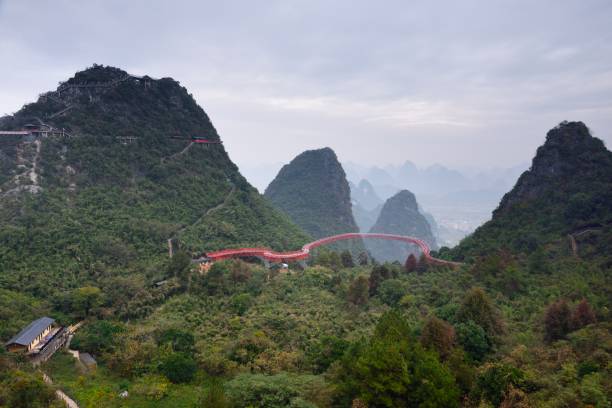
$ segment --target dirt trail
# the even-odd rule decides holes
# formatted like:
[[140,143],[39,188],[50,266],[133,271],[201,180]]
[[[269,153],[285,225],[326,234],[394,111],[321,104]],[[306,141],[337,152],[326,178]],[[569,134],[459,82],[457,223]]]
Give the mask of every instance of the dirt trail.
[[[79,408],[78,404],[66,394],[63,391],[59,390],[54,391],[56,392],[57,397],[61,399],[65,404],[68,408]],[[43,378],[44,382],[50,385],[54,384],[53,383],[51,379],[47,374],[43,373]]]
[[190,142],[186,147],[179,152],[173,154],[167,157],[163,158],[161,158],[161,162],[163,165],[166,161],[174,159],[174,158],[182,155],[188,151],[194,144],[194,142]]
[[30,170],[28,175],[30,179],[35,186],[39,187],[39,179],[37,171],[38,162],[40,157],[41,149],[41,141],[42,140],[38,139],[33,142],[36,147],[36,152],[32,162],[32,167]]
[[573,256],[577,258],[579,257],[578,246],[578,241],[577,243],[576,237],[578,237],[584,234],[592,232],[601,231],[602,227],[600,228],[589,228],[570,234],[568,234],[568,237]]
[[169,256],[172,257],[174,252],[173,240],[175,239],[186,230],[186,229],[199,223],[206,217],[215,212],[225,207],[235,192],[237,188],[232,184],[232,188],[221,203],[209,209],[201,216],[191,224],[184,226],[175,232],[172,237],[168,238],[167,240],[169,251]]

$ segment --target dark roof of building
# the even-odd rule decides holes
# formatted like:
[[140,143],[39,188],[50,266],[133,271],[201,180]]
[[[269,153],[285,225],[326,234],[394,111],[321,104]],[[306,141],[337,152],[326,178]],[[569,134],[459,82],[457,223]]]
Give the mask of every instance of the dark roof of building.
[[54,319],[47,317],[42,317],[32,322],[26,327],[16,335],[7,342],[6,345],[13,344],[28,345],[49,326],[54,323]]

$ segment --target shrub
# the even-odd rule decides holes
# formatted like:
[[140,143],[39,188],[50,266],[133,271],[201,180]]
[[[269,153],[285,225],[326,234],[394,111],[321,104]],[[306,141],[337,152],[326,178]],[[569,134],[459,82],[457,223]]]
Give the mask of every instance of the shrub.
[[402,298],[406,291],[402,281],[398,279],[390,279],[383,282],[380,286],[378,290],[378,295],[382,301],[384,303],[390,306],[396,306]]
[[252,296],[246,292],[241,294],[235,295],[231,298],[231,306],[235,313],[241,316],[249,309],[253,301]]
[[381,283],[385,280],[391,278],[391,272],[387,266],[388,265],[375,265],[372,270],[370,274],[369,281],[369,292],[370,296],[374,296],[378,293],[378,289]]
[[79,317],[87,317],[93,309],[102,305],[104,301],[102,292],[99,288],[90,286],[78,288],[73,290],[72,295],[72,309]]
[[172,383],[183,383],[191,381],[194,378],[197,368],[196,362],[189,356],[183,353],[172,353],[163,358],[159,367],[160,372],[166,376]]
[[217,295],[222,294],[227,292],[227,277],[229,273],[229,268],[227,262],[215,262],[211,267],[209,271],[202,280],[202,284],[204,291],[210,295]]
[[291,407],[315,408],[315,405],[304,400],[305,396],[304,391],[316,387],[323,388],[322,380],[318,377],[310,375],[291,375],[283,373],[270,376],[261,374],[240,374],[226,384],[226,394],[235,406],[240,407],[280,408]]
[[477,361],[482,361],[486,355],[486,354],[490,352],[492,348],[491,342],[486,332],[483,328],[470,320],[465,323],[460,323],[456,325],[456,331],[458,342],[468,354],[472,358]]
[[415,256],[411,253],[407,258],[406,261],[404,265],[404,269],[406,273],[410,273],[415,271],[417,267],[417,260]]
[[193,353],[195,341],[192,333],[178,329],[172,328],[171,329],[165,330],[160,336],[158,343],[161,345],[165,344],[169,344],[172,346],[172,350],[176,352],[189,353]]
[[491,337],[501,334],[503,330],[502,322],[497,309],[491,300],[481,288],[472,288],[467,294],[457,312],[456,318],[460,322],[464,323],[470,320],[482,327],[487,333]]
[[191,265],[191,257],[186,252],[182,251],[177,251],[173,256],[168,262],[167,267],[167,276],[172,277],[178,278],[180,282],[185,282],[189,273]]
[[[9,380],[7,384],[6,395],[0,391],[0,398],[4,396],[7,403],[6,407],[23,408],[45,408],[50,406],[55,401],[56,397],[53,389],[45,384],[41,378],[21,371],[12,371],[9,376]],[[5,384],[0,383],[0,390],[4,388]]]
[[525,380],[525,376],[523,372],[517,368],[512,366],[500,363],[486,365],[481,373],[478,377],[476,383],[476,394],[490,402],[494,405],[498,407],[511,387],[521,388],[524,384]]
[[347,249],[340,254],[342,266],[346,268],[350,268],[354,267],[354,263],[353,258],[351,254]]
[[224,388],[222,382],[216,379],[211,382],[209,387],[201,398],[199,402],[199,406],[203,408],[230,408],[230,402],[226,396]]
[[380,320],[370,341],[358,343],[348,351],[342,361],[341,368],[336,380],[341,400],[338,405],[347,406],[357,397],[370,406],[381,407],[410,406],[445,407],[458,406],[459,391],[449,370],[439,362],[436,354],[425,350],[413,337],[407,323],[395,312],[387,312]]
[[124,327],[120,324],[104,320],[95,320],[84,325],[75,335],[71,343],[71,348],[95,354],[108,353],[113,351],[117,345],[117,336],[124,331]]
[[155,400],[159,400],[166,396],[170,385],[167,379],[163,376],[151,374],[148,374],[137,379],[130,390],[135,394],[143,396],[149,399]]
[[597,320],[595,314],[590,305],[584,298],[576,307],[571,317],[571,327],[573,330],[577,330],[590,324],[595,323]]
[[579,391],[584,403],[597,407],[609,407],[609,401],[605,391],[601,384],[601,377],[599,373],[593,373],[585,376],[581,382]]
[[348,290],[347,297],[348,301],[356,305],[363,305],[367,303],[369,298],[369,283],[367,278],[363,276],[359,276],[352,282]]
[[432,349],[438,353],[442,359],[446,359],[452,351],[455,340],[455,330],[450,324],[434,316],[433,316],[428,319],[423,328],[420,338],[421,343],[425,348]]
[[548,306],[544,319],[545,331],[545,340],[550,342],[564,338],[566,334],[570,332],[571,318],[571,313],[568,305],[565,300],[560,300]]
[[328,369],[331,364],[342,357],[349,345],[348,341],[334,336],[325,336],[313,344],[307,352],[307,356],[312,366],[315,373],[321,373]]

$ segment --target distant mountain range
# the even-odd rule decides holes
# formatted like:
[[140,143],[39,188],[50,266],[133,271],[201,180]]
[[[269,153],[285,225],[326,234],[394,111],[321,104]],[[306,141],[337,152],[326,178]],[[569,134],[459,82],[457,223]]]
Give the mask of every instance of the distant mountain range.
[[512,187],[521,172],[528,166],[524,165],[506,169],[492,169],[479,171],[461,172],[438,164],[424,168],[419,168],[409,161],[397,166],[370,167],[350,162],[343,164],[350,182],[354,186],[353,205],[356,220],[362,229],[367,229],[377,217],[377,209],[368,204],[364,204],[363,190],[357,187],[364,185],[370,186],[374,193],[367,200],[378,197],[381,203],[401,190],[406,189],[414,193],[422,207],[421,212],[428,213],[435,218],[438,242],[444,246],[455,246],[460,240],[490,218],[491,212],[498,204],[504,193]]
[[413,192],[418,196],[437,196],[466,191],[506,191],[511,188],[518,177],[529,165],[523,164],[509,168],[496,168],[474,171],[458,171],[439,164],[435,164],[424,168],[419,168],[409,160],[400,165],[387,165],[383,167],[361,165],[353,162],[343,163],[349,181],[357,184],[363,179],[368,180],[374,187],[378,195],[385,199],[394,194],[399,190],[405,188]]

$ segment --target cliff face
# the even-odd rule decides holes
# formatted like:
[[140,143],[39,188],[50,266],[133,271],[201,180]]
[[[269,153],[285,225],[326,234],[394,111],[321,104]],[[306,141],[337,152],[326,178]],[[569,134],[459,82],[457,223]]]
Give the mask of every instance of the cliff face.
[[[145,264],[157,258],[167,257],[167,239],[174,239],[187,251],[202,251],[240,245],[263,245],[284,249],[297,248],[310,238],[258,194],[241,175],[229,158],[212,123],[185,88],[171,78],[134,77],[117,68],[95,66],[77,74],[54,91],[42,94],[38,101],[27,105],[13,116],[2,118],[0,125],[1,130],[18,130],[29,124],[51,131],[45,137],[1,139],[0,153],[0,270],[87,270],[97,263],[110,269]],[[215,142],[211,144],[193,142],[197,138]]]
[[284,212],[298,225],[315,238],[319,238],[346,232],[357,232],[358,228],[352,215],[350,190],[344,171],[335,154],[330,148],[323,148],[304,152],[292,160],[289,164],[284,166],[265,191],[265,196],[276,207]]
[[[419,238],[426,242],[432,249],[436,249],[437,245],[429,224],[425,217],[419,212],[418,205],[414,194],[407,190],[402,190],[387,200],[383,206],[379,216],[375,224],[369,231],[373,233],[386,233],[410,236]],[[404,262],[407,256],[412,252],[418,255],[418,252],[400,243],[388,242],[379,242],[371,240],[366,243],[368,248],[376,260],[381,261],[396,261]]]
[[522,174],[513,189],[503,197],[491,220],[475,231],[473,235],[464,240],[453,252],[460,258],[485,254],[495,246],[523,252],[530,252],[542,244],[553,241],[592,225],[603,234],[601,242],[605,242],[612,219],[612,154],[600,139],[593,137],[586,126],[581,122],[564,122],[548,132],[545,143],[537,150],[530,169]]

